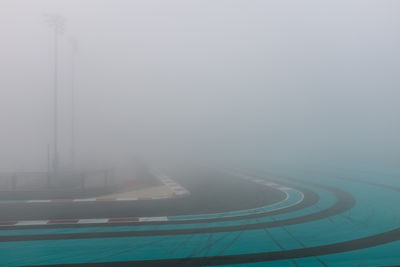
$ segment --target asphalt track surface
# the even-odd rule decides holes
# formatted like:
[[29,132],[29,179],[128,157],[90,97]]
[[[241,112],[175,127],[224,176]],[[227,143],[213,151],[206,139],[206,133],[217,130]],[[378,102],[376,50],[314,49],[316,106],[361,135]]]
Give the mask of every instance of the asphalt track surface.
[[267,187],[261,187],[256,184],[247,182],[224,173],[213,171],[196,171],[195,174],[191,173],[176,173],[173,178],[186,188],[190,188],[190,195],[183,199],[177,198],[147,201],[105,202],[69,203],[22,203],[0,204],[0,211],[2,221],[23,220],[64,219],[105,218],[110,218],[156,216],[213,213],[254,208],[280,201],[285,197],[283,193],[278,190]]
[[[250,170],[241,174],[274,180],[301,192],[304,196],[301,201],[293,205],[279,209],[235,217],[168,222],[154,222],[131,224],[124,223],[109,225],[83,226],[13,227],[0,229],[0,263],[5,266],[36,265],[117,266],[208,266],[242,264],[249,266],[373,266],[395,265],[400,263],[400,257],[396,251],[400,251],[400,212],[387,204],[399,199],[400,182],[389,177],[377,180],[375,175],[357,173],[357,179],[354,172],[342,172],[340,176],[334,172],[299,171],[276,171],[272,172]],[[246,209],[279,203],[284,197],[280,191],[272,188],[266,189],[227,173],[213,170],[199,171],[182,173],[183,177],[192,177],[178,181],[192,193],[192,200],[184,198],[171,200],[180,209],[175,211],[173,204],[164,204],[167,210],[155,207],[149,213],[150,204],[144,212],[139,208],[132,211],[136,215],[149,216],[188,214],[198,214]],[[18,258],[18,251],[37,259],[22,260]],[[125,213],[116,213],[115,216],[132,215],[123,209]],[[80,250],[66,251],[78,245]],[[74,213],[80,208],[70,208]],[[89,216],[99,216],[95,211]],[[106,254],[99,257],[99,252]]]

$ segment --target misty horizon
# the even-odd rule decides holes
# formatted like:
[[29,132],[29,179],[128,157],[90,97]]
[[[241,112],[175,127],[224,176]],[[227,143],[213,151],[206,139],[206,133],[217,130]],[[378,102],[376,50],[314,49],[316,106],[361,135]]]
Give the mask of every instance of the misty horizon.
[[[70,149],[71,86],[74,82],[76,159],[81,166],[111,166],[121,162],[127,165],[134,156],[149,159],[192,158],[206,161],[237,162],[258,157],[260,164],[294,162],[301,160],[327,160],[375,161],[392,164],[398,161],[400,144],[398,138],[400,131],[398,100],[400,96],[398,71],[399,49],[397,2],[393,1],[340,1],[333,3],[314,1],[299,1],[288,5],[282,2],[206,1],[117,1],[111,6],[108,1],[2,1],[0,11],[0,65],[1,71],[0,116],[2,121],[0,169],[9,171],[46,169],[47,163],[47,146],[52,146],[53,86],[53,33],[45,21],[44,14],[58,14],[66,18],[64,34],[60,35],[58,56],[60,165],[68,166]],[[73,40],[76,40],[74,80],[72,81]]]

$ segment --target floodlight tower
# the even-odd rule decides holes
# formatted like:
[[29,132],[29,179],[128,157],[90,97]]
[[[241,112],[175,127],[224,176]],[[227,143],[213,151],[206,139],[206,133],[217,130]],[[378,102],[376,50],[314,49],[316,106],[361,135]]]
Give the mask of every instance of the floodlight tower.
[[72,53],[71,64],[71,147],[70,151],[71,169],[74,170],[75,166],[75,114],[75,77],[76,65],[75,67],[76,61],[76,55],[78,51],[78,44],[76,39],[75,38],[71,38]]
[[53,135],[54,133],[53,142],[54,140],[53,149],[53,168],[54,176],[56,176],[58,172],[59,166],[58,141],[58,40],[60,35],[64,33],[64,28],[65,18],[59,15],[51,14],[45,14],[45,19],[48,24],[54,31],[54,51],[53,49],[54,56],[53,61],[54,59],[54,70],[53,77],[54,81],[53,108],[53,116],[54,114],[53,121],[53,128],[54,126]]

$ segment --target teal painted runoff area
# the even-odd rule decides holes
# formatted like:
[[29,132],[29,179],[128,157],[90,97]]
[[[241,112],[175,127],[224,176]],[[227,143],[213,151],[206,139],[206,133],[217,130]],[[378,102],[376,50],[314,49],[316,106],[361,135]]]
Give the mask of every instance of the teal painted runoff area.
[[[340,168],[296,170],[280,169],[272,170],[254,170],[252,174],[260,178],[268,179],[270,172],[279,174],[283,182],[299,186],[315,192],[319,197],[318,202],[306,208],[274,215],[247,219],[230,219],[226,221],[199,223],[156,225],[105,226],[74,228],[70,227],[35,229],[25,229],[11,228],[7,230],[0,230],[0,237],[81,233],[94,233],[159,230],[187,229],[217,227],[237,225],[248,225],[296,218],[328,209],[334,205],[337,200],[334,194],[325,188],[317,186],[318,184],[340,189],[352,195],[356,201],[352,208],[329,217],[304,222],[258,229],[246,229],[231,232],[227,231],[199,234],[161,235],[149,236],[98,237],[82,239],[0,242],[0,266],[7,266],[108,262],[183,258],[228,255],[238,255],[279,251],[315,247],[349,241],[382,233],[400,227],[400,209],[393,208],[400,202],[400,193],[392,188],[400,188],[400,169],[372,168],[358,169]],[[267,262],[240,264],[234,266],[376,266],[400,264],[400,240],[367,248],[332,254]],[[302,197],[296,190],[292,190],[286,202],[250,211],[257,212],[295,203]],[[299,180],[290,180],[291,176]],[[311,184],[302,182],[308,180]]]

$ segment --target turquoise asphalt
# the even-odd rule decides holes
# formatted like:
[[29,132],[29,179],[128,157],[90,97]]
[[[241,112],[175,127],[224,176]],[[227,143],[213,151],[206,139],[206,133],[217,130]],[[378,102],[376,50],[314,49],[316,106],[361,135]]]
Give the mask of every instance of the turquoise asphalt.
[[[297,178],[341,189],[351,194],[356,200],[354,207],[347,211],[328,218],[297,224],[263,229],[201,234],[168,235],[57,240],[5,242],[0,242],[0,266],[10,266],[56,264],[106,262],[145,260],[243,254],[285,250],[318,246],[347,241],[385,232],[400,227],[400,209],[396,208],[400,200],[400,193],[386,188],[360,182],[359,180],[374,183],[400,187],[400,170],[392,168],[371,168],[358,170],[329,168],[331,169],[295,170],[286,170],[278,169],[271,172],[284,176]],[[304,209],[272,216],[207,223],[176,224],[160,225],[105,226],[77,228],[67,227],[48,229],[24,229],[0,230],[0,236],[72,233],[136,231],[220,227],[231,225],[245,225],[294,218],[329,208],[337,201],[331,192],[312,185],[290,180],[283,181],[309,189],[318,194],[320,198],[316,204]],[[400,264],[400,240],[375,247],[322,256],[289,260],[235,265],[238,266],[379,266]],[[279,205],[290,205],[299,200],[300,194],[295,190],[290,190],[288,201],[263,208],[267,210],[275,208]],[[252,171],[258,177],[270,177],[266,171]],[[260,212],[258,208],[251,212]],[[358,179],[351,180],[345,178]]]

